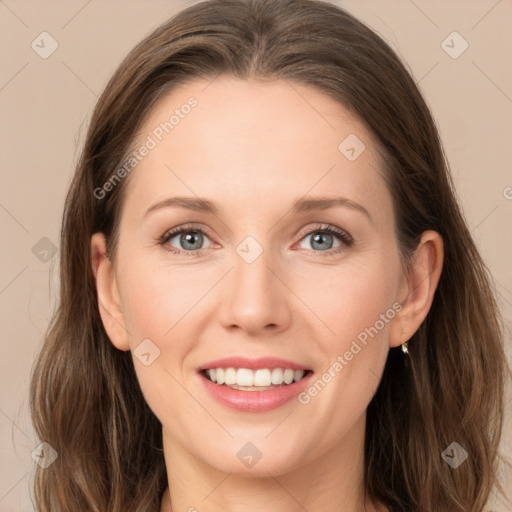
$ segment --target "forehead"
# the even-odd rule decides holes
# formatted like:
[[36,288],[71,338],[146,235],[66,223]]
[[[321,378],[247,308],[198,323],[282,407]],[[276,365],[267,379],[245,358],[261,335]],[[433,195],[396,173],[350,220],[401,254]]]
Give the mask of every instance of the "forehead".
[[152,146],[139,161],[130,175],[127,198],[136,209],[152,201],[172,195],[211,197],[215,201],[231,201],[239,206],[263,209],[265,205],[290,202],[304,195],[339,193],[352,199],[389,207],[390,198],[381,175],[382,168],[372,134],[359,119],[340,103],[311,86],[283,80],[268,82],[241,80],[226,76],[220,76],[213,80],[198,80],[179,86],[160,99],[144,122],[135,149]]

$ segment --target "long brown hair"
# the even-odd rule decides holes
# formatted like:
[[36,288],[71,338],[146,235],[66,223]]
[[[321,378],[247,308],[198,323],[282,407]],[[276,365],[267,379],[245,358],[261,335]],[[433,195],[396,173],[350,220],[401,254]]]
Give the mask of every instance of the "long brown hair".
[[[37,469],[34,486],[37,511],[89,511],[140,512],[157,511],[168,480],[162,450],[161,425],[147,405],[137,381],[130,352],[117,351],[109,340],[100,318],[90,251],[91,234],[104,232],[109,256],[114,259],[125,178],[101,199],[93,192],[104,185],[125,159],[147,115],[160,97],[177,85],[195,78],[213,79],[223,73],[242,79],[289,80],[315,87],[350,109],[374,134],[385,165],[383,171],[393,199],[400,255],[407,264],[424,230],[439,231],[444,241],[444,267],[430,312],[409,343],[409,359],[397,348],[391,348],[380,385],[368,408],[365,448],[365,485],[368,496],[395,511],[448,512],[481,512],[495,485],[503,492],[497,480],[505,385],[508,373],[503,346],[503,327],[488,270],[478,252],[459,207],[434,120],[412,77],[390,47],[375,33],[344,10],[321,0],[213,0],[192,5],[156,29],[130,52],[109,81],[94,110],[83,150],[65,202],[60,244],[60,299],[32,373],[30,396],[32,418],[38,436],[60,454],[51,467]],[[470,455],[455,471],[442,459],[442,451],[455,441]]]

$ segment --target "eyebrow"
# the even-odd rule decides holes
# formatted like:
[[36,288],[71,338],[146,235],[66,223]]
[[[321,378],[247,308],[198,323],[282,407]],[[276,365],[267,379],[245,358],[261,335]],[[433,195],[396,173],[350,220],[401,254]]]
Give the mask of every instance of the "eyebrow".
[[[367,209],[358,203],[343,197],[322,197],[324,196],[306,199],[300,198],[293,203],[291,209],[292,213],[298,213],[316,210],[324,210],[338,206],[350,208],[364,214],[373,225],[373,220]],[[153,212],[164,208],[175,207],[218,215],[219,210],[215,203],[204,198],[182,197],[171,197],[158,202],[149,207],[144,214],[144,218]]]

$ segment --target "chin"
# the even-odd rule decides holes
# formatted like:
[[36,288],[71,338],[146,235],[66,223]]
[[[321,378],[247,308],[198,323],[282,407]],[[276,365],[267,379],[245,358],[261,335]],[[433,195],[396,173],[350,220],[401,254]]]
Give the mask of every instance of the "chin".
[[[304,452],[304,447],[284,447],[278,443],[264,442],[264,436],[260,436],[261,442],[255,441],[240,440],[236,441],[232,440],[224,445],[225,449],[215,453],[207,460],[203,459],[206,463],[221,472],[235,475],[259,478],[268,478],[270,473],[273,477],[289,473],[305,464],[307,462],[298,460],[297,455]],[[227,448],[234,445],[233,449]]]

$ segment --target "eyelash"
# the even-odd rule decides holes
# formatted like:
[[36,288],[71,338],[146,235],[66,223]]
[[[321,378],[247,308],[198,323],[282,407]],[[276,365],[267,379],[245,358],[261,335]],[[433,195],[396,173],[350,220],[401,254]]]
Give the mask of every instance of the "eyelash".
[[[159,240],[159,244],[168,252],[179,255],[183,254],[190,257],[199,257],[207,249],[202,249],[194,251],[187,251],[174,248],[166,244],[177,235],[184,233],[201,233],[211,239],[211,236],[208,230],[190,225],[185,225],[167,231]],[[339,247],[334,249],[330,249],[326,251],[318,251],[310,250],[314,253],[320,253],[318,256],[322,254],[333,255],[353,245],[354,241],[350,234],[343,230],[327,224],[318,224],[301,236],[300,241],[311,234],[318,233],[326,233],[335,236],[343,244]]]

